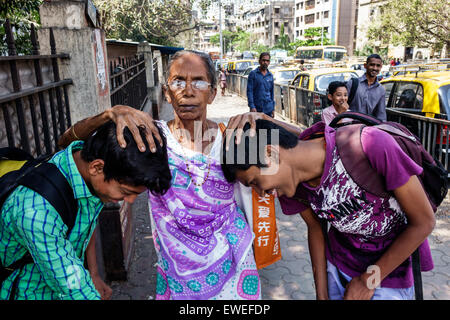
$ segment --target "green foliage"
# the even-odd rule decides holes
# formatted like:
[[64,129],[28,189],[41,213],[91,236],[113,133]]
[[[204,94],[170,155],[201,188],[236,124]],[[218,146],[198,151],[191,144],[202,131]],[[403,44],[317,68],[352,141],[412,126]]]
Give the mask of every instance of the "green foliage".
[[439,50],[446,44],[448,49],[450,45],[450,8],[448,0],[397,0],[395,1],[389,1],[382,9],[382,14],[371,25],[368,30],[368,38],[372,41],[378,41],[383,44],[388,44],[408,46],[429,47]]
[[[140,41],[144,40],[161,44],[172,45],[176,43],[176,37],[183,32],[195,29],[199,24],[192,19],[192,2],[180,0],[93,0],[100,13],[102,24],[108,38],[113,38],[125,40],[128,39],[135,41]],[[201,7],[204,11],[209,5],[211,0],[201,0]]]
[[324,33],[322,38],[322,27],[312,27],[305,30],[304,34],[305,40],[298,40],[289,43],[288,55],[294,55],[296,48],[302,46],[314,46],[327,45],[331,45],[335,43],[332,39],[328,38],[328,34]]
[[31,49],[32,49],[30,36],[32,23],[38,25],[40,24],[39,11],[39,6],[42,2],[42,0],[7,0],[0,3],[0,55],[6,55],[8,50],[7,49],[6,36],[4,24],[8,18],[12,27],[15,39],[15,45],[17,54],[31,54]]
[[354,55],[357,56],[367,57],[368,56],[375,53],[379,54],[385,61],[387,58],[388,52],[388,48],[380,48],[377,50],[373,47],[369,45],[366,45],[360,50],[355,49],[354,51]]
[[289,38],[287,34],[285,34],[284,29],[284,24],[281,24],[280,33],[280,35],[278,39],[276,44],[275,44],[274,48],[278,49],[289,50],[290,48]]

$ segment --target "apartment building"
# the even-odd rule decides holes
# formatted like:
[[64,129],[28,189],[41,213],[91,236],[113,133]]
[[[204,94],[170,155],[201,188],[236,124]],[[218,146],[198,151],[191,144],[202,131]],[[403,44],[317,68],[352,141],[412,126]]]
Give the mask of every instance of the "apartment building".
[[295,0],[294,33],[295,39],[304,40],[305,29],[315,27],[323,27],[324,37],[334,40],[335,44],[345,46],[349,54],[352,54],[356,44],[357,25],[359,0]]
[[281,34],[281,28],[284,27],[284,33],[289,37],[289,41],[293,41],[294,25],[294,6],[295,2],[292,0],[286,1],[272,1],[266,4],[259,5],[258,7],[242,12],[237,15],[236,26],[241,28],[251,34],[252,39],[256,40],[261,44],[270,47],[274,46],[277,42]]

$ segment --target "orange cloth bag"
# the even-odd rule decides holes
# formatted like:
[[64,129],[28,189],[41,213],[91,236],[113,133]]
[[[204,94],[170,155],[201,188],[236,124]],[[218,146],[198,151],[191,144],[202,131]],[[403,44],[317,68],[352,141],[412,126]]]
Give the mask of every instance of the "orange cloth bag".
[[[241,195],[243,201],[249,201],[250,196],[251,196],[252,206],[251,213],[244,209],[248,206],[243,206],[248,222],[253,224],[253,232],[255,235],[253,247],[256,264],[258,269],[261,269],[270,265],[281,259],[281,251],[278,231],[277,228],[275,212],[275,199],[273,195],[266,194],[264,197],[260,197],[253,189],[249,188],[242,189],[246,196]],[[225,130],[225,125],[220,122],[219,126],[223,134]],[[247,193],[251,191],[251,195]]]
[[276,222],[274,196],[267,194],[263,197],[260,197],[252,188],[253,225],[253,230],[255,235],[254,244],[254,253],[258,270],[271,265],[282,258],[278,231]]

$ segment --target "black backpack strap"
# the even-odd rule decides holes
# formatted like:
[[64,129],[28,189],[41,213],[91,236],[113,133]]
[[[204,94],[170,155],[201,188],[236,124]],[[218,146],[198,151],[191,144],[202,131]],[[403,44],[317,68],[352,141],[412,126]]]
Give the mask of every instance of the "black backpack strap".
[[419,247],[413,252],[412,257],[412,266],[414,282],[415,298],[417,300],[423,300],[423,288],[421,272]]
[[74,196],[72,188],[65,177],[55,165],[51,163],[46,162],[38,165],[30,172],[19,180],[19,184],[28,187],[41,195],[52,205],[62,218],[63,222],[68,226],[68,236],[75,222],[78,208],[77,202]]
[[[330,123],[329,126],[335,128],[339,127],[338,122],[343,119],[352,119],[354,124],[354,122],[355,122],[364,124],[368,126],[380,125],[383,122],[378,119],[377,118],[370,115],[358,112],[352,111],[347,111],[337,115]],[[348,125],[352,123],[353,122],[347,122],[342,125]]]

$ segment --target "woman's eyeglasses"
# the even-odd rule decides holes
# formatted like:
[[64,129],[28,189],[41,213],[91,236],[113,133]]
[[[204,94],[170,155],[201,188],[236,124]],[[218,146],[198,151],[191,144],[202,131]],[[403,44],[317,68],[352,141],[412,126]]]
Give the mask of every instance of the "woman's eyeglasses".
[[[168,83],[169,88],[174,91],[183,90],[186,88],[186,81],[184,80],[175,79]],[[208,82],[201,80],[194,80],[190,82],[193,89],[200,90],[205,90],[207,89],[212,85]]]

